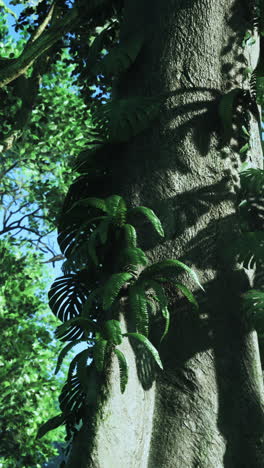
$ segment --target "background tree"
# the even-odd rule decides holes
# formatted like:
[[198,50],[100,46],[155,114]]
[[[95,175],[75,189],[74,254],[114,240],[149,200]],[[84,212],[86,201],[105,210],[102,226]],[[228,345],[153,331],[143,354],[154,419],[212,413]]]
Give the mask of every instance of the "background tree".
[[[8,86],[31,67],[39,69],[37,61],[62,38],[68,41],[73,59],[77,62],[76,73],[86,102],[92,102],[89,86],[94,76],[99,77],[102,87],[110,85],[117,71],[112,102],[95,109],[94,119],[98,135],[77,158],[74,167],[81,175],[71,187],[65,201],[59,228],[59,242],[66,259],[65,276],[54,283],[50,293],[50,304],[53,311],[64,323],[57,331],[57,336],[69,343],[60,358],[81,339],[89,345],[71,364],[68,379],[60,398],[61,414],[39,432],[65,422],[73,446],[65,466],[163,466],[170,467],[253,466],[257,468],[263,466],[263,386],[254,317],[243,305],[245,292],[252,286],[252,279],[242,266],[249,267],[251,258],[262,261],[262,233],[250,224],[252,201],[246,199],[246,222],[241,223],[238,207],[240,201],[240,170],[247,161],[252,168],[260,168],[262,159],[254,81],[263,75],[258,50],[262,3],[228,2],[206,0],[163,3],[157,2],[125,2],[123,11],[121,2],[40,2],[36,21],[29,10],[19,21],[29,23],[31,37],[19,57],[7,61],[0,76],[3,85]],[[155,210],[164,225],[165,237],[156,215],[141,209],[154,226],[154,231],[136,221],[136,231],[126,220],[125,200],[130,211],[136,206],[146,205]],[[160,346],[168,313],[163,291],[152,282],[146,286],[146,297],[140,290],[139,278],[151,280],[150,273],[163,284],[171,313],[171,326]],[[147,337],[148,304],[156,301],[164,314],[161,319],[154,309],[148,342]],[[151,264],[173,257],[174,263],[165,263],[166,268],[147,267],[144,249]],[[120,391],[117,363],[111,357],[117,346],[122,363]],[[140,334],[141,345],[136,347],[125,338],[126,332]],[[193,269],[178,265],[184,274],[175,275],[175,258],[183,261]],[[160,359],[151,343],[159,347],[164,370],[157,372],[154,361],[161,365]],[[120,250],[128,240],[133,251],[121,257]],[[122,351],[129,366],[129,379],[125,389],[125,368]],[[206,292],[196,291],[197,271]],[[195,301],[190,291],[196,292],[201,312],[193,309]],[[96,35],[92,44],[85,42],[84,34]],[[133,308],[140,311],[140,318],[129,315]],[[259,170],[255,180],[262,180],[263,173]],[[178,288],[171,284],[177,275]],[[111,54],[110,43],[117,46]]]

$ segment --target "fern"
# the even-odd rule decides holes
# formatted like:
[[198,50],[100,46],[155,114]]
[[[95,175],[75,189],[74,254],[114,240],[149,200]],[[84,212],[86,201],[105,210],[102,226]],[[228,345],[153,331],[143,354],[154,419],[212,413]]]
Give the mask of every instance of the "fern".
[[67,213],[70,214],[76,210],[76,208],[83,207],[90,207],[95,208],[106,213],[107,213],[106,203],[105,203],[104,199],[97,198],[93,197],[89,197],[78,201],[74,203]]
[[102,373],[104,366],[105,358],[107,347],[107,340],[102,339],[100,336],[97,336],[95,344],[93,348],[93,356],[97,370]]
[[241,187],[242,190],[247,193],[254,193],[259,194],[263,192],[264,190],[264,170],[251,168],[240,173]]
[[237,257],[238,262],[243,262],[244,267],[248,267],[252,262],[257,261],[264,261],[264,232],[258,231],[256,232],[247,232],[243,233],[231,244],[225,249],[225,255],[229,256],[232,258]]
[[192,293],[187,287],[180,283],[175,283],[175,286],[181,291],[191,304],[197,309],[199,308],[198,302],[197,301]]
[[162,307],[161,310],[162,315],[165,320],[165,328],[162,336],[160,341],[164,341],[163,340],[167,334],[169,329],[170,321],[170,314],[168,309],[165,305],[165,307]]
[[126,205],[124,200],[121,196],[117,195],[113,195],[109,197],[105,199],[105,201],[107,209],[107,213],[113,217],[115,217],[120,211],[126,213]]
[[116,345],[117,345],[121,344],[122,340],[122,333],[120,323],[118,320],[111,319],[113,320],[107,320],[103,325],[103,335],[109,343]]
[[100,238],[100,240],[103,245],[105,244],[107,240],[109,227],[110,223],[110,218],[107,218],[99,224],[98,229],[98,234]]
[[152,210],[144,206],[139,206],[129,210],[128,215],[132,216],[132,217],[136,214],[143,214],[153,226],[160,236],[164,237],[164,232],[162,226],[162,225],[159,219]]
[[138,332],[146,336],[148,336],[149,321],[147,300],[146,296],[145,291],[141,284],[135,284],[129,288],[129,303],[130,309],[136,322],[136,328]]
[[120,377],[120,387],[121,393],[124,393],[128,380],[128,367],[126,359],[124,355],[119,349],[115,348],[114,351],[117,357],[119,365]]
[[141,48],[143,43],[143,38],[141,33],[137,33],[127,40],[110,51],[97,65],[91,69],[92,73],[96,76],[100,74],[105,76],[110,75],[116,75],[128,69],[135,60]]
[[123,228],[124,237],[126,246],[129,247],[136,247],[137,245],[137,236],[135,228],[130,224],[124,224],[122,228]]
[[84,341],[82,340],[75,340],[75,341],[68,343],[60,352],[58,356],[56,368],[54,373],[57,374],[59,371],[61,367],[62,363],[64,359],[71,349],[82,342]]
[[144,252],[139,248],[133,247],[135,248],[126,248],[122,249],[119,256],[118,263],[122,269],[123,264],[124,265],[131,265],[135,266],[140,265],[146,265],[148,264],[148,260]]
[[193,279],[198,286],[203,290],[204,290],[202,286],[199,281],[197,274],[189,267],[183,263],[175,259],[163,260],[165,261],[158,262],[144,269],[139,278],[141,279],[150,278],[156,278],[163,275],[169,279],[173,276],[177,275],[179,273],[179,269],[185,270]]
[[125,336],[133,338],[144,344],[151,354],[161,369],[163,369],[163,367],[159,354],[157,350],[147,338],[147,337],[141,334],[137,333],[126,333],[122,335]]
[[127,141],[132,137],[149,127],[151,121],[158,116],[161,102],[159,98],[134,97],[125,99],[114,100],[102,106],[94,115],[94,123],[103,134],[108,141],[113,142],[123,142]]
[[95,307],[100,300],[102,294],[103,288],[101,287],[99,287],[90,292],[89,296],[83,306],[83,315],[89,315],[91,314],[91,310],[93,306]]
[[104,287],[103,294],[103,308],[106,310],[110,308],[118,295],[122,287],[129,281],[133,278],[133,274],[124,272],[122,273],[117,273],[112,275],[106,283]]
[[257,290],[250,290],[243,295],[243,308],[247,313],[256,329],[260,333],[264,333],[264,292]]

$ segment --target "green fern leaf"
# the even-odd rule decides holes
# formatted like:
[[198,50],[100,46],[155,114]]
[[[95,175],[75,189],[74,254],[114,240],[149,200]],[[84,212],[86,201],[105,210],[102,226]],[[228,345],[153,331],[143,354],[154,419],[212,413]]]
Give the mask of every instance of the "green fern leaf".
[[234,106],[236,99],[241,92],[241,88],[237,88],[233,89],[229,92],[223,95],[220,101],[218,109],[219,116],[222,124],[224,138],[228,141],[229,141],[232,135],[232,127],[234,110]]
[[125,248],[121,250],[118,260],[118,264],[120,265],[121,269],[123,265],[131,265],[135,266],[140,265],[146,265],[148,264],[148,260],[144,252],[144,251],[139,248]]
[[244,267],[246,268],[255,261],[264,261],[264,232],[260,231],[254,232],[244,232],[233,242],[223,251],[223,255],[233,258],[237,257],[238,262],[243,262]]
[[124,336],[131,337],[139,341],[144,344],[149,351],[152,355],[156,362],[162,370],[163,368],[163,367],[159,354],[157,350],[148,339],[144,335],[137,333],[126,333],[122,335]]
[[165,321],[165,328],[162,336],[160,341],[164,341],[163,340],[167,334],[169,329],[170,321],[170,315],[169,311],[167,307],[163,307],[161,310],[162,316],[164,317]]
[[124,236],[125,240],[125,243],[127,247],[136,247],[137,245],[137,236],[135,228],[130,224],[124,224],[123,227]]
[[107,218],[107,219],[101,222],[98,227],[98,233],[100,240],[103,245],[106,243],[108,234],[108,231],[110,223],[110,218]]
[[70,385],[71,380],[76,369],[78,361],[82,358],[83,354],[83,353],[87,353],[88,350],[90,353],[90,348],[89,350],[85,349],[76,355],[72,360],[69,366],[68,372],[67,379],[68,384]]
[[149,322],[148,309],[147,300],[146,296],[145,291],[141,284],[135,284],[129,288],[129,304],[132,314],[135,319],[136,323],[136,328],[138,332],[148,337]]
[[107,347],[107,340],[102,339],[101,337],[97,337],[95,344],[93,348],[93,356],[97,370],[102,373],[104,366],[105,358]]
[[113,100],[102,106],[93,116],[95,124],[104,135],[107,140],[111,142],[124,142],[141,132],[150,126],[150,122],[158,116],[161,103],[161,98],[132,97],[127,99]]
[[185,270],[193,279],[198,286],[203,290],[205,290],[200,283],[197,274],[189,267],[183,263],[175,259],[168,259],[154,264],[144,269],[140,276],[141,279],[148,278],[154,277],[152,278],[158,277],[162,275],[170,280],[171,276],[175,276],[179,273],[179,269]]
[[198,303],[191,291],[185,286],[181,283],[175,283],[175,285],[184,295],[188,300],[189,302],[193,304],[196,309],[200,308],[199,307]]
[[83,314],[86,315],[90,315],[91,310],[93,306],[97,305],[97,302],[100,302],[100,300],[102,293],[103,289],[104,288],[100,287],[93,290],[89,295],[89,296],[83,306]]
[[84,342],[82,341],[84,340],[75,340],[75,341],[68,343],[60,352],[58,356],[56,368],[54,373],[57,374],[59,371],[61,367],[63,361],[66,356],[71,349],[80,343]]
[[264,292],[259,290],[250,290],[243,295],[243,309],[247,312],[247,316],[250,317],[258,333],[264,333]]
[[48,432],[64,424],[65,422],[65,416],[64,414],[60,414],[56,416],[51,418],[46,422],[41,425],[38,430],[36,439],[37,438],[38,439],[42,437]]
[[134,277],[131,273],[124,272],[122,273],[118,273],[111,275],[109,279],[106,283],[104,287],[103,294],[103,308],[106,310],[110,308],[118,295],[122,287],[129,281]]
[[122,212],[122,211],[126,213],[126,205],[125,201],[121,196],[117,195],[113,195],[105,199],[105,202],[107,209],[108,214],[114,217],[120,212]]
[[110,75],[116,75],[128,69],[135,60],[141,48],[143,43],[143,38],[141,33],[137,33],[127,40],[110,51],[97,65],[91,69],[92,73],[96,76],[100,74],[105,76]]
[[109,343],[111,343],[117,345],[121,344],[122,340],[122,333],[120,323],[118,320],[110,319],[112,320],[107,320],[103,325],[103,335]]
[[[168,303],[167,299],[163,286],[156,281],[152,279],[149,278],[145,280],[144,279],[143,284],[146,290],[152,289],[153,290],[155,294],[155,298],[159,303],[161,308],[163,308],[167,307]],[[140,277],[139,280],[140,282]]]
[[264,170],[260,169],[258,169],[250,168],[240,173],[241,187],[241,189],[245,192],[258,194],[263,192],[264,190]]
[[124,355],[119,349],[115,348],[114,351],[117,357],[119,365],[120,377],[120,387],[121,393],[124,393],[128,380],[128,367],[126,359]]
[[164,231],[161,223],[159,219],[152,210],[146,207],[142,206],[138,206],[129,210],[128,214],[132,216],[139,213],[139,214],[143,214],[153,226],[160,236],[164,237]]
[[92,207],[107,213],[107,209],[105,201],[102,199],[93,197],[89,197],[78,201],[74,203],[68,212],[69,213],[73,211],[77,208],[82,207]]

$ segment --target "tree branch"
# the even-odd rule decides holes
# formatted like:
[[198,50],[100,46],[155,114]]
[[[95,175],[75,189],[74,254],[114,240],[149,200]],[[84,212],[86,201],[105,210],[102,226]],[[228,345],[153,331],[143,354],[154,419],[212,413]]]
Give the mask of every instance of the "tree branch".
[[26,72],[29,67],[33,64],[36,59],[50,48],[68,32],[74,27],[82,22],[81,7],[85,10],[85,16],[92,13],[101,6],[110,0],[92,0],[87,6],[86,2],[81,2],[77,1],[75,6],[68,11],[61,19],[56,22],[47,30],[46,30],[32,42],[32,38],[30,38],[21,55],[15,59],[6,59],[2,60],[3,64],[3,68],[0,71],[0,88],[11,82],[18,77]]

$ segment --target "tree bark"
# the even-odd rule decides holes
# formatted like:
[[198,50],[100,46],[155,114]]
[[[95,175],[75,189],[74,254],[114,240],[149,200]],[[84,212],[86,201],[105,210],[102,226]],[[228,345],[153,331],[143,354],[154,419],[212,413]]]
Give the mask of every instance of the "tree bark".
[[[139,353],[127,342],[122,346],[129,363],[129,382],[124,395],[120,394],[117,362],[113,362],[108,383],[109,393],[90,423],[84,426],[74,439],[66,467],[97,468],[262,468],[264,464],[263,430],[264,426],[263,399],[263,384],[256,332],[251,329],[241,311],[241,294],[251,286],[244,269],[225,260],[223,249],[231,242],[238,228],[237,211],[237,195],[239,188],[239,172],[242,162],[238,127],[229,143],[223,142],[217,108],[221,95],[234,88],[248,86],[243,80],[243,70],[251,64],[255,68],[258,57],[258,39],[254,46],[241,48],[243,37],[250,24],[249,2],[234,0],[126,0],[125,17],[121,39],[127,37],[137,28],[144,31],[145,39],[143,48],[134,65],[116,84],[116,97],[167,95],[160,117],[148,130],[137,136],[125,146],[113,173],[115,193],[122,194],[131,205],[144,205],[152,208],[162,221],[166,235],[163,242],[150,233],[150,225],[141,227],[140,241],[151,262],[169,258],[181,259],[197,271],[206,293],[198,292],[187,276],[181,278],[196,294],[201,309],[196,313],[172,287],[169,291],[172,319],[168,336],[159,348],[165,371],[155,372],[150,358]],[[257,121],[251,117],[252,146],[246,157],[253,167],[261,167],[262,153]],[[154,319],[151,339],[158,347],[163,325],[162,320]]]

